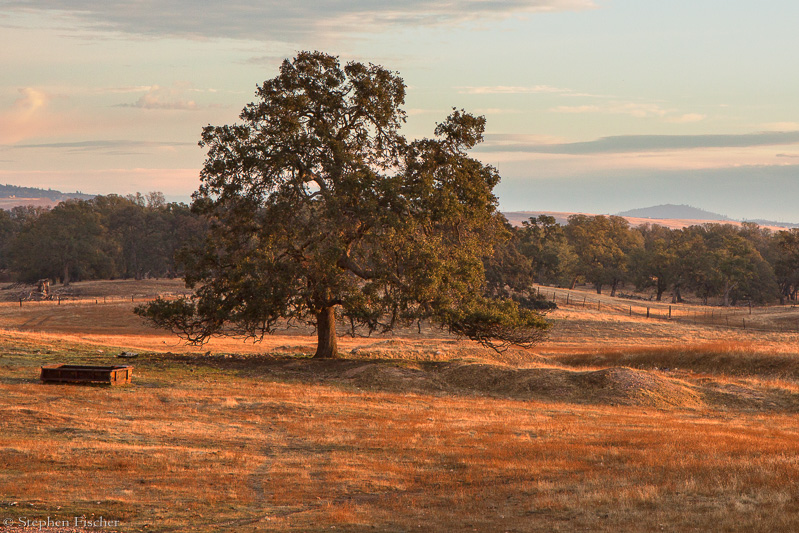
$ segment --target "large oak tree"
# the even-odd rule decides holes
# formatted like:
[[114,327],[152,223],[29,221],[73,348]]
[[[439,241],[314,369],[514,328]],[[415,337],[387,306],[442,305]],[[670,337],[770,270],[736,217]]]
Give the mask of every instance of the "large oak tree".
[[435,138],[408,141],[400,134],[406,85],[397,74],[376,65],[351,62],[342,66],[336,57],[318,52],[303,52],[281,65],[279,75],[257,87],[257,100],[243,108],[240,124],[205,127],[200,144],[209,150],[192,208],[209,219],[211,229],[205,246],[185,252],[181,259],[193,297],[176,301],[157,301],[136,311],[158,326],[169,328],[193,342],[202,342],[216,334],[260,338],[286,319],[315,325],[318,336],[317,357],[336,357],[336,317],[354,330],[386,331],[398,325],[429,319],[455,333],[492,345],[529,345],[539,339],[548,325],[539,313],[518,307],[513,301],[486,298],[483,258],[508,236],[491,190],[499,181],[498,171],[468,156],[466,151],[482,140],[485,120],[457,110],[435,128]]

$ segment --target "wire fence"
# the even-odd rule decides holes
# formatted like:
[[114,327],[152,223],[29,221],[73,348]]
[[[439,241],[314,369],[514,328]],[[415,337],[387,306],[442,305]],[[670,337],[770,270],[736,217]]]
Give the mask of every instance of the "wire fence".
[[[746,306],[724,307],[629,300],[621,298],[593,297],[584,292],[543,286],[536,286],[538,294],[562,308],[589,309],[596,312],[655,320],[673,321],[734,329],[768,332],[799,332],[799,309],[795,303],[781,306]],[[27,308],[33,306],[41,307],[87,305],[104,305],[127,303],[145,303],[160,299],[174,299],[191,296],[190,292],[171,292],[152,295],[142,295],[87,297],[55,296],[50,299],[34,300],[20,298],[16,301],[0,302],[0,307],[10,307]],[[773,323],[775,311],[791,311],[796,310],[796,316],[783,316],[778,324]]]
[[[749,303],[745,306],[722,307],[679,303],[645,302],[620,298],[610,301],[609,297],[601,298],[588,296],[585,292],[542,286],[536,286],[538,294],[562,308],[577,308],[590,309],[596,312],[657,320],[666,320],[735,329],[769,332],[799,332],[799,309],[796,304],[773,306],[754,306]],[[773,315],[777,312],[787,312],[796,311],[796,316],[782,316],[780,324],[775,324]]]
[[187,292],[185,293],[165,293],[154,295],[107,296],[90,297],[54,296],[50,298],[42,299],[35,299],[19,298],[12,301],[0,302],[0,306],[5,307],[11,307],[26,308],[32,306],[46,307],[68,305],[83,305],[92,304],[96,305],[107,304],[136,303],[144,303],[153,301],[160,298],[170,300],[182,297],[187,297],[192,294]]

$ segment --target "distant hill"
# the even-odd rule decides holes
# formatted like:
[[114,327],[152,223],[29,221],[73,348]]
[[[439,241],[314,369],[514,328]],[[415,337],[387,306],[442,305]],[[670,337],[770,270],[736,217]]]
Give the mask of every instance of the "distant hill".
[[25,206],[30,205],[47,207],[51,207],[65,200],[74,199],[87,200],[95,197],[95,195],[85,194],[80,192],[68,193],[50,189],[45,190],[40,188],[19,186],[6,184],[4,185],[0,184],[0,208],[5,209],[10,209],[17,206]]
[[665,204],[656,206],[629,210],[617,214],[623,217],[662,219],[669,219],[721,221],[730,220],[727,216],[686,205]]
[[761,219],[756,219],[750,220],[748,219],[744,222],[751,222],[757,224],[761,226],[775,226],[783,228],[799,228],[799,223],[780,222]]
[[[633,227],[648,224],[655,224],[673,229],[679,229],[691,226],[713,223],[727,224],[740,227],[743,223],[728,218],[720,219],[684,219],[643,217],[623,216]],[[545,215],[553,217],[557,224],[564,225],[568,223],[568,217],[575,214],[581,214],[589,216],[596,216],[596,214],[567,212],[529,211],[520,211],[516,212],[506,212],[502,213],[513,226],[521,226],[523,222],[534,216]],[[792,227],[799,227],[799,224],[793,224],[761,220],[750,220],[761,227],[776,231]]]

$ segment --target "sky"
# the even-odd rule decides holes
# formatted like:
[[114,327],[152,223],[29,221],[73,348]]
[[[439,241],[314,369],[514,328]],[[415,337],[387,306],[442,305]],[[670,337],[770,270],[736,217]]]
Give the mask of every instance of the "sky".
[[668,203],[690,205],[736,218],[799,222],[799,72],[792,56],[799,48],[799,3],[794,0],[561,0],[324,0],[315,2],[264,0],[139,0],[0,0],[0,183],[100,194],[162,191],[170,199],[186,201],[199,184],[198,173],[206,154],[197,144],[203,126],[235,123],[243,106],[254,100],[255,85],[275,76],[281,61],[303,50],[320,50],[350,60],[377,63],[401,74],[407,86],[407,137],[429,136],[454,106],[487,117],[486,139],[471,154],[498,169],[503,179],[495,190],[502,210],[561,211],[611,214],[630,209]]

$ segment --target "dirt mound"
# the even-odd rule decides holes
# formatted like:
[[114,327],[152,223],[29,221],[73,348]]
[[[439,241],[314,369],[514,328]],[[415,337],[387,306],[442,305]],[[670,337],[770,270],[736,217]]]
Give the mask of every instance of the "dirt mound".
[[739,410],[769,412],[799,412],[799,390],[791,383],[755,379],[718,377],[666,370],[646,370],[616,366],[600,369],[580,370],[539,365],[522,368],[498,363],[451,361],[416,361],[356,359],[338,359],[322,360],[303,357],[264,355],[205,355],[151,354],[141,355],[137,364],[144,369],[148,363],[164,358],[190,364],[237,372],[257,379],[341,385],[360,389],[398,393],[476,395],[524,400],[595,405],[628,406],[658,408]]
[[516,369],[486,365],[458,365],[444,370],[442,374],[448,383],[458,388],[479,391],[484,393],[542,400],[613,405],[630,405],[654,407],[676,407],[697,408],[703,405],[702,397],[690,385],[677,380],[666,378],[650,372],[625,368],[614,368],[583,372],[552,368]]
[[391,365],[368,363],[364,363],[341,373],[340,378],[345,380],[361,388],[378,388],[383,390],[417,392],[427,393],[434,392],[440,392],[446,390],[446,384],[440,382],[434,374],[419,368],[400,367]]
[[[618,367],[592,371],[579,371],[567,369],[542,367],[522,368],[489,363],[397,361],[393,360],[320,360],[288,357],[258,358],[245,357],[240,359],[214,359],[217,365],[244,367],[255,373],[301,381],[335,383],[364,389],[427,394],[477,394],[518,399],[604,405],[624,405],[654,407],[698,408],[704,406],[701,389],[679,380],[661,375],[655,372]],[[197,358],[197,362],[202,364],[203,358]]]

